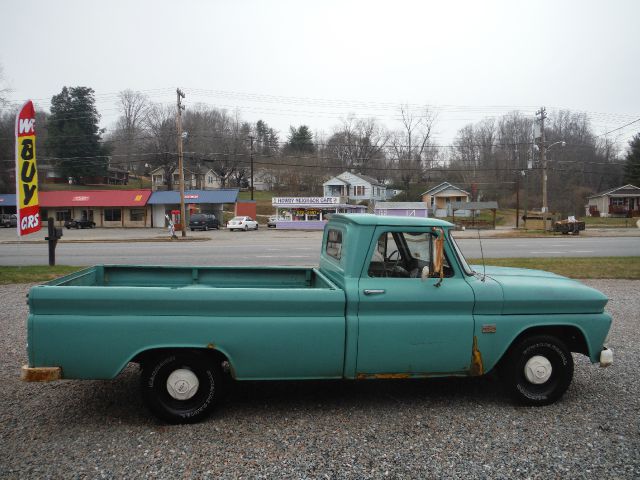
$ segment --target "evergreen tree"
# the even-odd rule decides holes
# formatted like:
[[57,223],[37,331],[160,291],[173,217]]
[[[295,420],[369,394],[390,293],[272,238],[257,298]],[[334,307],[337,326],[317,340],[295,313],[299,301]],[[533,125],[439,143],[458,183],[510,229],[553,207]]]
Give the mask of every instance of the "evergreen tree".
[[637,133],[629,143],[629,150],[626,156],[626,162],[624,168],[624,172],[625,182],[636,186],[640,186],[640,133]]
[[315,146],[313,142],[313,135],[306,125],[302,125],[298,128],[290,127],[290,133],[287,142],[287,147],[290,151],[300,153],[315,153]]
[[48,120],[48,137],[47,141],[48,155],[59,159],[54,161],[64,176],[72,178],[78,183],[84,183],[84,178],[105,175],[107,172],[108,161],[106,148],[101,145],[100,129],[98,124],[100,117],[95,106],[94,90],[87,87],[63,87],[61,93],[52,97],[51,106],[51,114]]

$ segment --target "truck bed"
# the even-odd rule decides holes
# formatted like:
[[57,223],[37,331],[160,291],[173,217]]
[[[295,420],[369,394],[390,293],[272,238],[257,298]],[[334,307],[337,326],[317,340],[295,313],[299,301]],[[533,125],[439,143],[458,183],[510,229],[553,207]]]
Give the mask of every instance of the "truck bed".
[[155,287],[183,288],[188,287],[217,288],[337,288],[332,282],[315,268],[297,267],[204,267],[158,266],[108,265],[97,265],[49,282],[45,285],[54,286]]
[[[294,267],[207,267],[106,265],[92,267],[33,288],[29,292],[29,365],[34,366],[61,366],[64,378],[112,378],[136,355],[146,350],[169,347],[214,348],[227,355],[237,379],[296,378],[341,378],[343,370],[345,327],[345,294],[317,269]],[[303,355],[314,350],[314,355]]]

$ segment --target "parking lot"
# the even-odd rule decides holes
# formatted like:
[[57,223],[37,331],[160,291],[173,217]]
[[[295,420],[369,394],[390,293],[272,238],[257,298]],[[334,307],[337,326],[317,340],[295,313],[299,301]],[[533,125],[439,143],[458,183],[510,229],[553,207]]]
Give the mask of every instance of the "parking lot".
[[578,356],[573,384],[561,402],[544,408],[516,407],[505,397],[495,377],[417,381],[303,382],[239,383],[212,417],[197,425],[171,426],[161,424],[146,412],[139,397],[137,369],[131,366],[114,381],[64,381],[47,384],[26,384],[19,381],[20,366],[25,362],[26,285],[0,286],[1,321],[0,352],[0,405],[0,478],[129,478],[150,477],[173,478],[567,478],[638,478],[640,474],[640,377],[637,370],[640,347],[640,281],[586,281],[612,298],[607,309],[615,317],[609,341],[615,352],[615,364],[607,370],[589,364],[584,357]]

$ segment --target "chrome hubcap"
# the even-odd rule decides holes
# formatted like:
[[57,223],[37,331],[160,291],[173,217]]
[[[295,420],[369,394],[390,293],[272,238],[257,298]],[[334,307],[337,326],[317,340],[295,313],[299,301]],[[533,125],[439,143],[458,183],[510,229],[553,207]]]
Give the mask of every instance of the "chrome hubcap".
[[172,372],[167,379],[167,391],[172,398],[179,400],[187,400],[193,397],[196,393],[199,386],[199,382],[197,377],[191,370],[183,369],[179,369]]
[[552,372],[552,366],[549,360],[545,357],[537,355],[530,358],[526,363],[524,369],[526,378],[530,383],[537,384],[543,384],[550,379]]

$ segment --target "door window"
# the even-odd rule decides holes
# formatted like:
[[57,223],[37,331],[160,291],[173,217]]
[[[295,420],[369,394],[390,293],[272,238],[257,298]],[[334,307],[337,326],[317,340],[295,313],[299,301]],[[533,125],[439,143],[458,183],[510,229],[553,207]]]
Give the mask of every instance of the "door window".
[[[419,278],[424,274],[430,277],[440,276],[434,270],[433,255],[435,251],[434,242],[436,238],[433,234],[425,232],[401,232],[389,231],[381,234],[378,239],[369,265],[368,272],[368,277],[407,278]],[[454,273],[445,255],[444,264],[444,277],[451,277]]]

